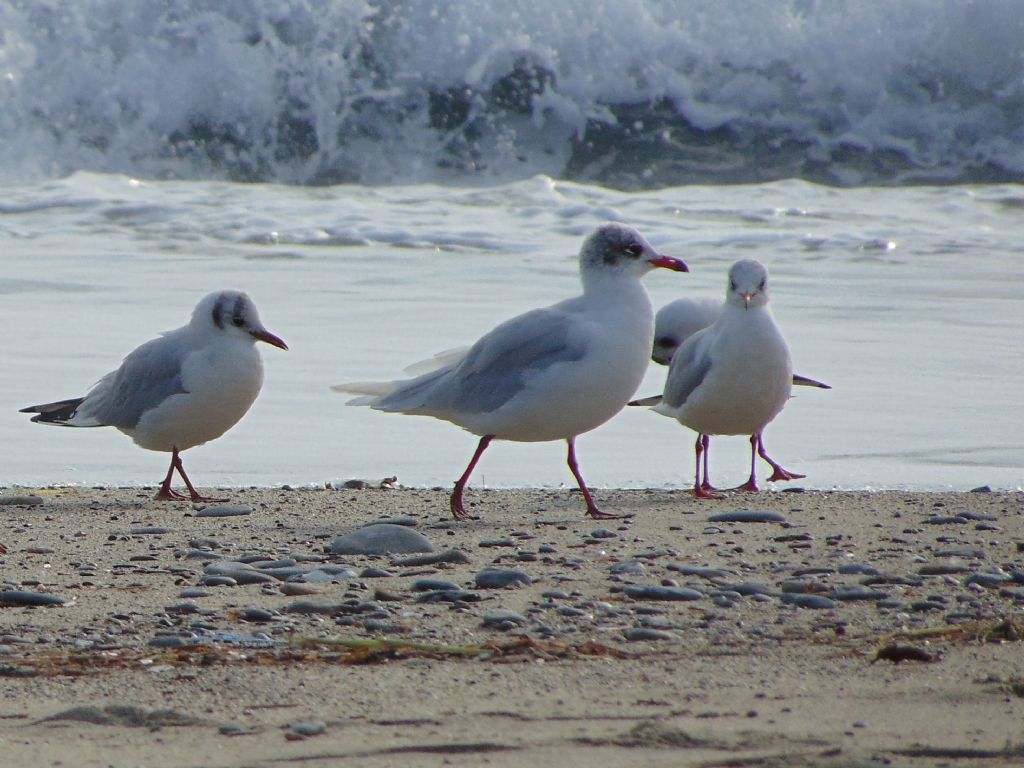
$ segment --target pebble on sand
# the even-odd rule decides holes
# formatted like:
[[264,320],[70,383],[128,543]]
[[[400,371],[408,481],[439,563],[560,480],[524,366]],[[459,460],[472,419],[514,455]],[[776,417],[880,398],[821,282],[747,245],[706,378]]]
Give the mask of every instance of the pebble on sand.
[[359,555],[375,555],[391,553],[428,553],[434,551],[434,547],[426,537],[406,526],[390,524],[372,524],[338,538],[329,546],[332,554]]

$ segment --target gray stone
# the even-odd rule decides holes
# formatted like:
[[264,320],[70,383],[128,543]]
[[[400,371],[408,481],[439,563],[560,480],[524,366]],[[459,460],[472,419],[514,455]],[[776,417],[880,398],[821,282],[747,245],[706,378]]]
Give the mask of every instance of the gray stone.
[[66,600],[55,595],[46,594],[20,590],[5,590],[0,592],[0,606],[57,606],[65,604]]
[[780,598],[783,603],[796,606],[801,608],[816,609],[825,609],[834,608],[836,604],[833,600],[822,595],[811,594],[783,593]]
[[758,523],[782,523],[786,522],[786,518],[780,513],[766,510],[736,510],[715,514],[708,517],[708,522]]
[[410,589],[414,592],[441,591],[456,591],[462,589],[459,585],[453,582],[441,579],[423,578],[413,582]]
[[505,631],[527,624],[526,618],[512,611],[501,609],[495,609],[484,613],[482,617],[482,626],[487,627],[500,629]]
[[647,569],[643,563],[637,560],[629,560],[615,563],[609,567],[609,572],[613,574],[638,575],[644,575]]
[[217,505],[213,506],[206,506],[198,510],[195,514],[196,517],[228,517],[249,515],[253,512],[252,508],[246,505]]
[[457,549],[450,549],[439,553],[411,557],[392,559],[391,565],[395,567],[415,567],[445,563],[458,564],[467,564],[471,562],[469,557],[463,552]]
[[357,530],[335,540],[329,550],[335,554],[359,555],[397,553],[418,553],[433,552],[434,548],[424,535],[406,526],[387,524],[374,524]]
[[681,601],[699,600],[705,597],[704,593],[693,589],[678,587],[668,587],[657,585],[629,585],[624,588],[624,593],[629,597],[636,600]]
[[623,630],[623,636],[626,640],[631,642],[650,641],[669,641],[675,638],[671,632],[663,630],[645,627],[634,627]]
[[477,588],[486,589],[500,589],[513,586],[528,585],[532,582],[531,578],[525,573],[521,571],[492,568],[487,568],[482,570],[475,575],[475,584]]
[[827,593],[827,596],[832,599],[845,602],[854,601],[874,601],[886,599],[889,594],[858,585],[850,585],[848,586],[841,586]]
[[0,506],[37,506],[44,503],[43,497],[35,495],[6,495],[0,497]]

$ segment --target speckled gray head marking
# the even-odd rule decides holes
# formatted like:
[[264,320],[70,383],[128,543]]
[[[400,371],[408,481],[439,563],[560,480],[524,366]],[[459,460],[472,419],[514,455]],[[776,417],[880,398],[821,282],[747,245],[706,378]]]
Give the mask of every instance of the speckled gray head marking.
[[244,294],[240,294],[236,298],[232,312],[231,323],[237,327],[241,327],[245,326],[247,321],[245,315],[246,303],[246,298]]
[[247,299],[245,295],[232,292],[225,292],[218,295],[214,304],[211,314],[214,325],[218,328],[223,330],[228,321],[236,327],[244,327],[247,323],[246,309],[247,305]]
[[220,329],[224,328],[225,315],[230,298],[225,294],[219,294],[212,310],[212,320],[215,326]]
[[624,225],[613,223],[601,225],[585,242],[584,249],[588,254],[589,260],[595,262],[599,261],[607,266],[611,266],[628,261],[640,259],[646,252],[645,243],[636,231]]

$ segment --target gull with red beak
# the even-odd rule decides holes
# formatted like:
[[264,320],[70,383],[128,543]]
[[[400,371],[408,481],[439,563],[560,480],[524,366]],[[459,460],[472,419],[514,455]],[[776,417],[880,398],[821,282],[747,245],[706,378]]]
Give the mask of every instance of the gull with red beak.
[[[220,437],[243,417],[257,398],[263,382],[263,364],[254,342],[261,341],[286,350],[286,343],[263,327],[254,304],[244,292],[226,290],[207,295],[196,305],[189,323],[139,346],[126,357],[120,367],[100,379],[84,397],[25,407],[21,412],[34,413],[33,422],[68,427],[113,426],[130,437],[142,448],[171,453],[171,465],[155,498],[169,500],[190,498],[192,502],[212,501],[198,493],[186,474],[179,453]],[[187,498],[170,487],[176,469],[190,492]]]
[[481,438],[467,469],[456,482],[450,500],[450,510],[455,519],[468,517],[463,502],[464,487],[482,454],[493,439],[531,442],[566,440],[568,448],[567,462],[585,500],[588,516],[596,518],[616,517],[599,510],[577,466],[574,438],[605,423],[624,407],[643,379],[653,338],[653,312],[650,299],[639,278],[657,267],[684,272],[689,270],[681,260],[661,255],[633,228],[611,222],[597,228],[583,243],[579,257],[583,294],[546,308],[533,310],[500,324],[462,353],[445,357],[441,368],[404,381],[343,384],[333,389],[364,395],[349,401],[349,405],[367,405],[382,411],[426,415],[452,422]]
[[754,260],[740,260],[731,267],[725,304],[715,322],[689,337],[672,358],[663,394],[652,410],[677,420],[698,433],[695,449],[697,463],[694,495],[701,498],[715,498],[708,474],[708,452],[710,435],[751,435],[751,471],[749,480],[737,490],[757,491],[755,461],[758,454],[773,467],[769,481],[798,479],[805,476],[785,470],[765,453],[762,431],[782,410],[790,396],[793,380],[791,353],[770,311],[766,267]]

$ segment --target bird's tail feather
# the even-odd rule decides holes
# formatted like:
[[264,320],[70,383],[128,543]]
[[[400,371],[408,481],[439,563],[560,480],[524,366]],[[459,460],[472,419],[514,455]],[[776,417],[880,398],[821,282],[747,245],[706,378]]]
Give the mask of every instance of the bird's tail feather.
[[628,406],[654,406],[659,404],[663,401],[661,395],[652,396],[638,399],[629,402]]
[[793,384],[795,385],[815,387],[825,389],[831,389],[831,386],[822,382],[797,374],[793,374]]
[[96,427],[102,425],[91,419],[82,419],[74,421],[84,397],[80,397],[61,401],[24,407],[19,412],[36,414],[30,421],[51,425],[73,427]]
[[371,382],[350,382],[331,386],[332,391],[342,393],[360,395],[347,401],[345,405],[362,406],[372,406],[381,398],[387,396],[395,390],[400,382],[392,381],[383,381]]

